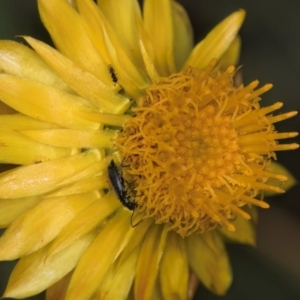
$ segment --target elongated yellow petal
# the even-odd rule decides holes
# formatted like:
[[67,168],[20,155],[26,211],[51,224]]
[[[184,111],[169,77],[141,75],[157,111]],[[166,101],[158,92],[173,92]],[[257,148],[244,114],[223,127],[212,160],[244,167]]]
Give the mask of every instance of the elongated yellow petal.
[[15,131],[11,130],[0,129],[0,163],[4,163],[21,164],[27,165],[60,158],[66,157],[70,155],[74,152],[71,148],[66,148],[49,146],[38,142],[36,142]]
[[[113,140],[117,137],[117,132],[113,130],[100,130],[94,131],[80,130],[58,129],[52,129],[48,130],[33,130],[19,131],[24,135],[38,142],[53,146],[62,147],[87,148],[113,148]],[[0,142],[1,140],[1,130],[0,132]]]
[[135,249],[141,245],[147,232],[151,225],[153,225],[153,221],[148,219],[144,221],[137,226],[135,228],[134,233],[130,238],[130,243],[127,243],[126,247],[122,250],[122,255],[118,261],[118,264],[122,264],[131,254]]
[[64,0],[54,0],[50,1],[46,0],[38,0],[39,13],[43,22],[60,52],[67,56],[82,68],[91,73],[107,85],[113,88],[113,83],[111,80],[109,72],[107,72],[107,65],[100,54],[96,50],[88,36],[84,27],[81,19],[77,11]]
[[[102,161],[97,161],[93,164],[86,168],[82,169],[78,172],[75,173],[69,177],[64,179],[59,185],[60,188],[70,187],[70,185],[78,183],[83,180],[87,178],[92,178],[101,173],[107,169],[107,164],[106,160],[100,160]],[[52,189],[51,194],[58,194],[61,193],[57,190],[53,191]],[[64,193],[63,189],[61,192]]]
[[124,123],[130,118],[128,115],[119,115],[104,113],[88,111],[83,111],[76,114],[79,116],[94,122],[97,122],[103,124],[121,127],[123,127]]
[[[146,88],[149,84],[149,80],[146,75],[143,69],[139,67],[137,63],[132,56],[129,49],[124,48],[118,39],[113,29],[107,21],[105,17],[97,7],[96,4],[91,1],[83,0],[78,0],[77,3],[88,32],[92,40],[95,45],[100,45],[104,43],[109,55],[109,60],[114,71],[118,79],[118,84],[125,89],[126,93],[135,98],[141,97],[141,90]],[[99,41],[100,37],[102,41]]]
[[130,227],[130,214],[125,210],[115,215],[100,232],[80,260],[75,270],[70,283],[66,298],[66,300],[80,300],[89,298],[97,289],[103,280],[105,275],[118,256],[121,245],[125,235],[129,231],[133,232],[134,229]]
[[216,294],[223,295],[227,290],[231,284],[232,278],[231,270],[229,260],[223,242],[218,234],[214,232],[209,232],[202,235],[192,235],[187,238],[187,246],[189,263],[191,267],[205,287],[209,289]]
[[174,37],[173,41],[174,53],[175,62],[177,71],[181,70],[181,69],[192,50],[194,45],[193,36],[193,31],[191,23],[189,18],[185,10],[179,3],[173,1],[171,2],[172,8],[173,26],[174,34],[173,32]]
[[[70,195],[84,193],[102,189],[107,188],[109,184],[106,175],[99,175],[101,176],[91,177],[87,177],[87,179],[83,179],[79,181],[73,182],[72,183],[61,188],[60,189],[49,194],[50,197],[54,197]],[[47,196],[44,197],[48,197],[48,194]]]
[[159,83],[160,79],[159,75],[148,52],[144,44],[145,37],[143,40],[141,36],[140,38],[140,46],[143,59],[148,75],[152,82],[153,83]]
[[236,226],[236,231],[234,232],[229,231],[225,228],[218,229],[223,237],[230,242],[246,244],[253,246],[257,245],[256,244],[256,238],[255,227],[252,220],[246,220],[242,217],[238,216],[234,222],[235,228]]
[[24,37],[25,39],[38,53],[74,91],[104,111],[115,113],[122,113],[127,110],[130,105],[130,101],[126,98],[115,92],[113,88],[106,85],[96,77],[78,66],[55,49],[35,39],[28,37]]
[[109,193],[102,198],[95,202],[80,213],[63,229],[55,240],[52,244],[49,250],[48,256],[51,256],[65,248],[92,230],[117,209],[121,205],[119,201],[113,193]]
[[230,66],[233,65],[237,65],[238,62],[240,57],[241,47],[241,38],[238,36],[237,35],[228,48],[222,56],[218,61],[217,65],[216,65],[215,69],[219,70],[224,71]]
[[196,67],[200,69],[204,69],[214,57],[218,59],[222,56],[234,39],[243,22],[245,15],[245,11],[241,10],[232,14],[226,18],[221,22],[206,36],[204,40],[200,41],[195,47],[186,62],[183,68],[187,68],[188,66],[192,66]]
[[98,151],[90,151],[70,157],[31,165],[5,172],[0,175],[0,198],[6,199],[27,197],[46,193],[57,189],[65,184],[72,182],[73,177],[77,178],[76,175],[90,166],[94,166],[99,159]]
[[175,64],[173,48],[173,38],[174,40],[173,31],[173,24],[171,2],[170,0],[145,0],[143,8],[144,22],[145,29],[154,49],[159,49],[159,51],[155,51],[152,59],[154,63],[156,68],[161,76],[167,76],[176,71]]
[[6,115],[0,114],[0,128],[7,129],[21,130],[40,129],[50,129],[59,128],[58,126],[52,123],[49,123],[35,119],[29,117],[21,114],[8,114]]
[[[104,282],[101,285],[98,291],[94,295],[95,299],[107,300],[116,299],[127,299],[135,274],[135,267],[139,253],[140,248],[138,247],[133,250],[133,252],[124,260],[122,260],[122,263],[118,263],[117,266],[113,265],[105,276]],[[119,258],[122,259],[122,256]]]
[[54,239],[67,224],[82,210],[96,201],[99,197],[97,192],[52,198],[47,198],[31,209],[26,212],[14,222],[11,225],[4,233],[0,240],[0,256],[1,260],[12,260],[29,254],[39,249]]
[[182,238],[178,234],[174,232],[170,232],[168,236],[165,249],[162,257],[160,271],[160,284],[163,296],[163,299],[179,299],[185,300],[187,296],[188,288],[188,280],[189,274],[187,256],[185,245]]
[[62,127],[84,129],[99,129],[99,124],[86,120],[75,115],[76,111],[79,111],[83,109],[89,109],[90,103],[84,99],[61,91],[36,82],[9,75],[0,75],[0,96],[2,101],[17,110],[33,118],[56,124]]
[[35,52],[28,47],[19,43],[12,41],[0,40],[0,63],[1,73],[9,74],[33,80],[56,88],[62,90],[66,91],[70,91],[70,89],[62,79],[56,74],[53,71]]
[[0,212],[1,210],[0,219],[0,227],[3,228],[7,227],[14,221],[23,213],[29,209],[35,206],[41,199],[41,197],[34,196],[36,197],[31,197],[16,199],[0,199]]
[[48,246],[45,247],[21,259],[20,260],[14,270],[9,280],[7,288],[4,293],[3,297],[21,298],[25,298],[39,293],[46,289],[71,271],[76,265],[78,261],[95,236],[95,232],[91,232],[64,250],[59,253],[50,260],[46,260],[46,254],[48,250]]
[[[93,45],[101,55],[108,66],[110,63],[110,55],[105,43],[104,34],[102,30],[103,26],[101,17],[105,17],[98,10],[96,5],[92,3],[88,3],[89,1],[84,0],[79,2],[79,6],[78,11],[80,8],[80,17],[85,28],[86,32],[93,44]],[[107,73],[109,70],[107,67]]]
[[118,83],[126,92],[129,95],[135,99],[137,99],[143,95],[143,91],[150,85],[150,81],[146,74],[144,70],[138,68],[133,59],[123,50],[121,45],[118,44],[117,41],[112,39],[113,36],[108,30],[105,34],[106,41],[106,45],[111,55],[110,57],[112,62],[112,65],[115,71],[118,78]]
[[139,299],[144,300],[150,299],[155,282],[157,278],[159,266],[163,252],[165,247],[167,236],[167,226],[153,226],[149,228],[149,229],[141,246],[140,255],[138,259],[136,270],[136,276],[134,286],[134,293],[135,299]]
[[122,45],[122,47],[126,49],[126,51],[130,50],[132,57],[139,67],[143,66],[142,65],[142,59],[139,47],[138,38],[138,33],[136,25],[136,22],[142,22],[140,6],[136,0],[117,0],[113,1],[109,0],[104,0],[98,1],[98,5],[113,29],[117,35],[118,39]]

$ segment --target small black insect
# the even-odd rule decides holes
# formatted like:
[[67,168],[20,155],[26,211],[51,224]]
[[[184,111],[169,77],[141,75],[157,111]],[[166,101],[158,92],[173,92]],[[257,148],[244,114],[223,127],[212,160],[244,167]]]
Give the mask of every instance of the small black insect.
[[109,72],[111,75],[112,81],[116,84],[118,81],[118,79],[115,72],[114,68],[110,65],[109,65],[108,69],[109,67]]
[[[111,160],[110,164],[108,166],[108,174],[109,180],[114,191],[117,196],[122,204],[128,209],[133,211],[138,206],[137,203],[130,201],[130,196],[127,195],[127,192],[124,185],[124,180],[122,176],[119,172],[114,162],[114,160]],[[131,224],[134,228],[137,224],[134,225]]]

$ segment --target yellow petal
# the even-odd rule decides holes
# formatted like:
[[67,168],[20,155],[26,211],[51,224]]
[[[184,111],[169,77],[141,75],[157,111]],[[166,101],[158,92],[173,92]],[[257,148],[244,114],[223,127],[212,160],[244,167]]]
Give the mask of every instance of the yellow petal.
[[253,246],[257,245],[256,244],[256,236],[255,227],[252,220],[247,220],[242,217],[239,216],[238,215],[236,219],[233,223],[236,228],[235,232],[230,231],[225,228],[223,228],[219,229],[219,231],[223,237],[224,237],[230,242],[234,242],[243,244],[247,244]]
[[175,232],[170,232],[168,236],[165,249],[162,258],[160,270],[160,280],[163,297],[163,299],[179,299],[185,300],[187,296],[189,271],[188,269],[187,256],[186,249],[184,240]]
[[70,91],[70,89],[62,79],[55,73],[53,71],[35,52],[28,47],[19,43],[12,41],[0,40],[0,63],[1,73],[5,73],[33,80],[53,87],[62,90],[66,91]]
[[[102,26],[103,26],[102,22],[101,17],[104,17],[97,6],[89,1],[84,0],[80,1],[76,0],[79,4],[78,10],[80,10],[80,17],[85,30],[93,45],[100,54],[103,59],[108,66],[110,63],[109,52],[107,48],[105,43],[104,34],[102,31]],[[108,67],[106,72],[109,73]]]
[[109,87],[89,72],[86,71],[75,64],[70,60],[53,48],[35,39],[28,37],[24,37],[25,39],[38,53],[65,82],[82,97],[86,99],[104,111],[115,113],[122,113],[127,110],[130,105],[130,101],[126,98],[115,92],[113,88]]
[[243,22],[245,15],[245,11],[241,10],[233,13],[221,22],[206,36],[204,40],[200,41],[195,47],[186,62],[184,68],[191,66],[196,67],[200,69],[204,69],[208,65],[211,60],[215,58],[219,59],[223,55],[234,39]]
[[96,50],[87,34],[80,16],[76,10],[64,0],[54,0],[50,1],[46,0],[38,0],[38,6],[41,19],[46,27],[59,51],[65,55],[86,71],[91,73],[107,85],[113,88],[113,83],[111,80],[109,72],[107,72],[107,65],[101,56]]
[[134,228],[134,233],[130,238],[130,242],[127,242],[126,247],[122,246],[122,255],[118,261],[118,263],[121,263],[129,257],[132,252],[136,250],[135,249],[141,245],[148,230],[153,224],[153,220],[149,219],[147,219]]
[[138,67],[138,62],[134,60],[131,53],[131,49],[124,48],[117,37],[113,29],[107,21],[105,17],[102,13],[92,1],[82,0],[78,0],[77,3],[85,25],[91,39],[98,49],[104,44],[108,54],[111,66],[115,72],[118,79],[118,84],[126,90],[126,93],[137,99],[141,94],[141,90],[146,88],[149,84],[149,80],[146,75],[143,69]]
[[86,119],[103,124],[120,127],[123,127],[124,123],[130,118],[128,115],[119,115],[104,113],[88,111],[81,111],[83,112],[79,112],[77,115]]
[[29,209],[35,206],[41,199],[41,197],[35,197],[37,196],[33,197],[30,197],[18,199],[0,199],[0,226],[1,228],[5,228],[7,227],[22,214],[28,210]]
[[223,295],[228,289],[232,281],[232,277],[230,263],[222,240],[218,234],[214,232],[209,232],[202,235],[192,235],[187,238],[187,245],[189,264],[203,285],[217,295]]
[[78,261],[95,236],[95,232],[92,232],[82,238],[50,259],[51,260],[46,260],[46,254],[48,250],[47,246],[21,259],[15,267],[9,280],[8,285],[4,293],[3,297],[24,298],[40,293],[56,282],[71,271],[76,265]]
[[[79,172],[75,173],[71,176],[67,178],[62,182],[60,183],[60,187],[65,188],[69,187],[73,184],[76,184],[87,178],[92,178],[99,174],[104,172],[107,168],[107,164],[106,160],[102,160],[96,162],[88,167],[79,171]],[[62,189],[61,193],[57,190],[53,191],[53,189],[50,194],[50,195],[55,194],[64,194],[64,192]],[[110,162],[111,158],[107,160]],[[100,190],[99,193],[101,192]]]
[[[287,178],[287,180],[283,182],[275,178],[269,178],[266,183],[269,185],[275,186],[279,187],[284,190],[287,191],[297,184],[298,183],[296,179],[289,171],[289,170],[279,163],[272,161],[270,165],[267,167],[266,171],[283,176]],[[271,191],[265,191],[264,194],[267,197],[278,195],[278,193]]]
[[36,82],[9,75],[0,75],[0,97],[3,102],[20,112],[33,118],[56,124],[63,127],[79,129],[99,129],[99,124],[86,120],[75,115],[75,113],[83,109],[89,109],[91,105],[84,99],[61,91]]
[[87,179],[82,179],[79,181],[74,182],[61,188],[60,189],[49,194],[45,197],[51,196],[49,197],[54,197],[70,195],[83,193],[108,188],[108,183],[107,176],[105,175],[99,175],[101,176],[91,177],[87,177]]
[[173,50],[173,28],[172,9],[170,0],[145,0],[143,6],[144,24],[145,28],[148,38],[151,42],[153,47],[156,51],[153,52],[154,56],[152,59],[154,63],[156,68],[161,76],[168,76],[176,71]]
[[192,50],[194,45],[193,36],[193,32],[189,17],[185,10],[179,3],[173,1],[171,2],[172,8],[172,12],[174,31],[174,37],[173,42],[176,70],[181,70],[181,69]]
[[27,165],[60,158],[66,157],[70,155],[74,152],[71,148],[67,148],[57,147],[50,146],[36,142],[13,130],[0,129],[0,163],[9,163],[14,164]]
[[237,35],[228,48],[222,56],[218,61],[217,65],[216,65],[215,69],[223,71],[225,71],[229,66],[234,65],[236,66],[238,62],[240,57],[241,45],[241,38],[238,36]]
[[37,205],[26,212],[15,221],[11,225],[4,233],[0,240],[0,256],[1,260],[12,260],[29,254],[39,249],[54,239],[60,232],[78,213],[98,199],[98,194],[94,192],[92,193],[81,194],[61,197],[49,198],[42,201]]
[[140,68],[142,65],[142,59],[139,47],[138,38],[138,33],[136,25],[136,22],[142,22],[140,6],[136,0],[102,0],[98,1],[98,5],[113,29],[117,35],[117,38],[126,50],[126,51],[130,50],[132,56]]
[[[22,134],[38,142],[53,146],[60,147],[88,148],[113,148],[113,140],[117,137],[117,132],[113,130],[100,130],[94,131],[82,130],[60,129],[51,129],[49,130],[23,130],[19,132]],[[0,132],[0,142],[1,140],[1,130]]]
[[122,242],[126,233],[135,231],[130,224],[130,213],[124,209],[113,217],[103,228],[82,257],[79,262],[75,270],[70,283],[66,298],[66,300],[77,300],[88,299],[97,289],[103,280],[110,267],[119,255],[119,251],[122,246]]
[[95,166],[99,158],[97,151],[90,151],[66,158],[50,161],[18,168],[1,174],[0,177],[0,198],[6,199],[27,197],[46,193],[57,189],[65,184],[72,182],[77,176],[90,166]]
[[[101,285],[98,291],[94,294],[94,299],[108,300],[115,299],[127,299],[135,274],[135,267],[139,253],[139,246],[124,260],[122,260],[122,263],[117,263],[116,265],[112,265],[110,269],[106,275],[104,281]],[[122,256],[119,258],[122,259]]]
[[21,130],[42,129],[50,129],[59,128],[57,125],[50,123],[45,122],[35,119],[29,117],[21,114],[8,114],[6,115],[0,114],[0,128],[7,129]]
[[150,299],[157,278],[159,266],[163,252],[165,247],[167,236],[167,226],[162,226],[152,225],[149,229],[141,246],[140,254],[138,260],[136,270],[136,276],[134,286],[134,293],[135,299],[141,299],[145,300]]
[[146,39],[142,39],[142,37],[140,37],[140,46],[143,59],[148,75],[152,82],[153,83],[159,83],[160,79],[159,75],[148,52],[144,44],[144,41],[142,41]]
[[113,213],[116,209],[120,207],[120,203],[113,193],[109,193],[85,209],[80,212],[60,233],[52,244],[49,250],[48,256],[51,256],[65,248],[92,230],[102,222],[106,218]]

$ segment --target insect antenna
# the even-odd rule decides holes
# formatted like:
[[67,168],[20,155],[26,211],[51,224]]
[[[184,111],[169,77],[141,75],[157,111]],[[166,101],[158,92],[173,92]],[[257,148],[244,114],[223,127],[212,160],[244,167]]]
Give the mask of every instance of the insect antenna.
[[136,211],[133,210],[131,217],[131,226],[134,228],[142,222],[144,221],[143,218],[140,220],[135,224],[133,224],[133,220],[134,212]]

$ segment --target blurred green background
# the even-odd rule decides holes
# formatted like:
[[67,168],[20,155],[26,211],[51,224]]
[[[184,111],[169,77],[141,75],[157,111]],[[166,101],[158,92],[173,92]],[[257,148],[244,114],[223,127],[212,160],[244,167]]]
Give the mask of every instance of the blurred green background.
[[[242,38],[243,45],[240,62],[242,69],[245,85],[257,78],[262,84],[273,83],[275,88],[263,96],[263,106],[269,105],[277,101],[283,101],[285,105],[280,112],[287,112],[293,110],[300,110],[300,0],[279,1],[275,0],[252,1],[248,0],[181,0],[180,2],[186,9],[191,19],[194,30],[196,42],[203,38],[217,23],[232,12],[240,8],[246,9],[247,14],[246,21],[240,33]],[[227,295],[223,297],[213,295],[200,286],[194,299],[212,300],[216,299],[237,300],[235,299],[254,300],[268,299],[277,300],[300,300],[300,188],[298,184],[286,194],[268,199],[272,209],[266,210],[259,209],[258,238],[258,245],[256,249],[240,245],[228,245],[228,249],[233,268],[234,282]],[[30,35],[34,37],[51,43],[48,35],[38,17],[36,0],[0,0],[0,39],[15,39],[19,35]],[[300,175],[300,150],[278,153],[278,160],[286,166],[299,181]],[[4,261],[0,266],[0,293],[1,295],[7,282],[13,263]],[[297,117],[276,126],[279,131],[300,131],[300,118]],[[298,137],[296,142],[300,142]]]

